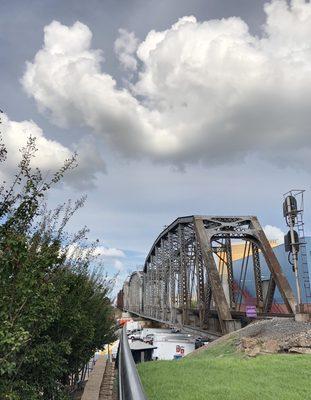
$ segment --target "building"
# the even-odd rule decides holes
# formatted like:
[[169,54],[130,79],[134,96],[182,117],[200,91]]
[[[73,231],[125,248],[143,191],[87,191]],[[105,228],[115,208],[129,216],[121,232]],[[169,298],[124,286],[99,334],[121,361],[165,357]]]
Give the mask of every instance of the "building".
[[[234,278],[239,287],[243,289],[243,293],[238,300],[243,304],[250,305],[252,304],[252,300],[255,296],[255,282],[251,265],[248,269],[244,267],[247,263],[245,253],[243,254],[244,243],[242,244],[233,251],[233,268]],[[301,247],[299,254],[299,275],[302,298],[302,303],[309,305],[311,311],[311,292],[310,288],[311,276],[311,237],[305,237],[305,245]],[[289,261],[289,254],[285,252],[284,244],[278,244],[273,242],[270,243],[277,258],[282,268],[283,272],[288,280],[296,298],[297,298],[297,292],[295,278],[292,266]],[[267,287],[270,277],[270,272],[262,254],[260,253],[261,275],[264,291]],[[275,312],[283,312],[283,300],[277,288],[276,290],[274,299],[276,305]],[[247,256],[251,256],[251,252],[249,252]]]

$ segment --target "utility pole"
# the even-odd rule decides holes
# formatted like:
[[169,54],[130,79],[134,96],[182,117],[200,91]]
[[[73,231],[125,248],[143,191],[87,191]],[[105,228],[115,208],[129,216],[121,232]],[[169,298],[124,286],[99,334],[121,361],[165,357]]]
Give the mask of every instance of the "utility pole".
[[[303,196],[304,190],[292,190],[284,195],[285,198],[283,204],[283,214],[289,229],[287,233],[284,238],[285,251],[289,253],[288,259],[293,268],[295,279],[297,294],[297,307],[296,312],[301,314],[302,310],[302,305],[301,290],[299,272],[298,260],[299,246],[302,244],[298,233],[295,229],[296,227],[303,230],[303,222],[302,218],[303,208]],[[298,209],[296,196],[301,196],[301,209]]]

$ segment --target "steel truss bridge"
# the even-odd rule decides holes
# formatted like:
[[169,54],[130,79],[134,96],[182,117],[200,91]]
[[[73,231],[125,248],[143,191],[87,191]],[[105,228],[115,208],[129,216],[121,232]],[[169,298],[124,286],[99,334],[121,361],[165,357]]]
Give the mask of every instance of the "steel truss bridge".
[[[179,218],[163,230],[155,241],[146,259],[143,270],[134,272],[124,284],[122,291],[118,295],[118,307],[149,319],[216,332],[227,333],[239,328],[248,321],[246,314],[246,304],[253,304],[256,308],[258,318],[282,312],[273,299],[277,288],[283,300],[283,313],[292,315],[295,311],[295,298],[287,279],[256,216],[189,216]],[[244,250],[242,260],[238,273],[233,266],[232,254],[236,243],[244,243]],[[252,283],[256,295],[250,296],[245,287],[245,276],[252,269]],[[262,263],[268,267],[270,279],[262,281]]]

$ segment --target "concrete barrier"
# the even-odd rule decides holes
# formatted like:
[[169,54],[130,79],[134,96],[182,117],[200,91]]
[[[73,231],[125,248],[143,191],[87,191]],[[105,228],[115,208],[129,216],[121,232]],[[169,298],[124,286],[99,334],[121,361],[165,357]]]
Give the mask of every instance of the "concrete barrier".
[[100,355],[94,367],[93,371],[92,371],[86,384],[84,390],[81,400],[98,400],[99,396],[100,389],[103,377],[105,371],[106,363],[105,357],[102,355]]

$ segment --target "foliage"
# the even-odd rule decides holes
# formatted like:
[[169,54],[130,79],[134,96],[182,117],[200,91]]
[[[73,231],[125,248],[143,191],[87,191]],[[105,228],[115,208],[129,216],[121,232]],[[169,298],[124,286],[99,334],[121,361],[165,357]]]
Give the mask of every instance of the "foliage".
[[[51,187],[60,181],[65,173],[76,165],[76,155],[64,162],[63,166],[48,181],[43,178],[40,169],[32,169],[31,162],[36,153],[35,139],[30,137],[27,145],[21,152],[21,160],[18,166],[18,171],[9,187],[4,182],[0,189],[0,358],[0,398],[9,400],[62,399],[66,398],[66,391],[70,378],[77,375],[79,371],[95,352],[114,338],[112,311],[109,297],[112,281],[102,274],[100,268],[96,269],[95,244],[84,249],[87,231],[85,227],[71,237],[65,233],[65,227],[72,216],[84,203],[84,197],[73,204],[69,201],[50,212],[44,203],[46,195]],[[7,153],[4,145],[0,145],[0,161],[5,162]]]

